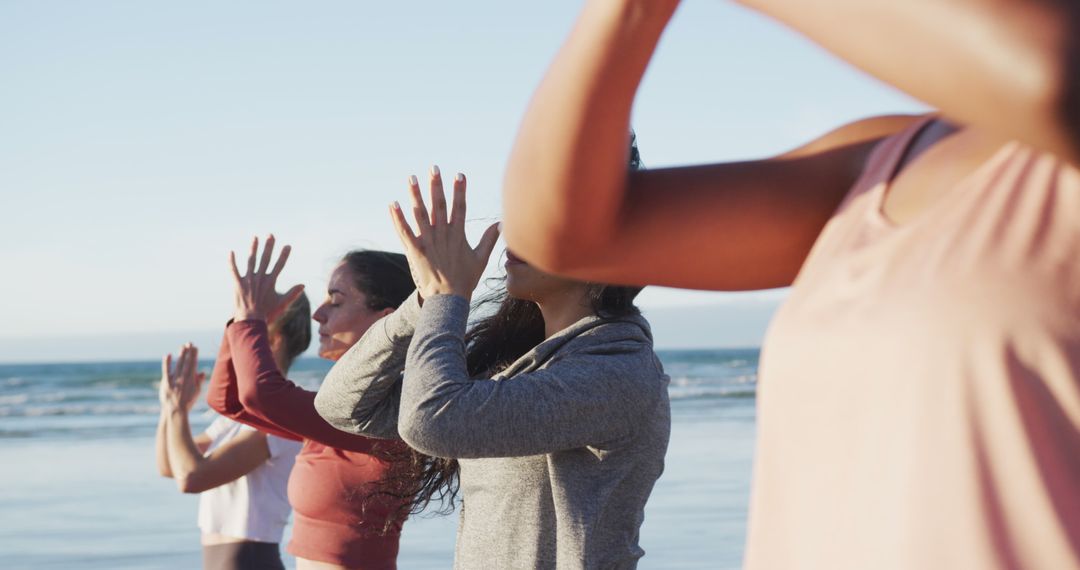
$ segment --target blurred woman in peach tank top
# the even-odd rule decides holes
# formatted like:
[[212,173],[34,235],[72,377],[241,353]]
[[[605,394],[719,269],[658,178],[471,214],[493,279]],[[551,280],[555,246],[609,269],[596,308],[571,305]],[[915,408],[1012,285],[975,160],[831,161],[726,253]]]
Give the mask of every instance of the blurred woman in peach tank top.
[[747,568],[826,567],[809,561],[833,561],[839,568],[1074,568],[1080,566],[1080,208],[1080,173],[1051,156],[1013,142],[1004,145],[937,199],[933,207],[899,223],[888,216],[891,182],[918,136],[938,124],[927,118],[881,144],[871,157],[866,172],[825,227],[795,281],[791,295],[775,317],[764,345],[759,393],[759,439],[749,533]]
[[506,172],[504,231],[509,247],[536,268],[580,280],[721,290],[744,290],[794,286],[765,340],[758,393],[758,442],[745,563],[748,570],[824,569],[1080,569],[1080,170],[1080,2],[893,0],[743,0],[739,3],[780,21],[873,75],[935,107],[944,118],[885,116],[850,123],[788,153],[760,160],[626,172],[626,134],[636,91],[663,32],[679,5],[679,0],[587,0],[578,22],[539,86],[523,122]]

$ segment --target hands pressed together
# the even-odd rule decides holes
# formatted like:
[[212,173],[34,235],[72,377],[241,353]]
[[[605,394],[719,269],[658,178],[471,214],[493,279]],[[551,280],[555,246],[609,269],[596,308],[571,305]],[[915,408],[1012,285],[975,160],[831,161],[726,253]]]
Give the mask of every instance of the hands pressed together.
[[[391,218],[404,247],[414,281],[422,299],[442,294],[457,295],[470,300],[499,237],[499,223],[488,227],[475,248],[469,244],[465,234],[466,204],[466,177],[458,173],[454,179],[452,208],[449,212],[440,170],[436,166],[431,169],[429,187],[431,210],[427,208],[416,176],[411,176],[408,185],[416,232],[410,225],[396,200],[390,207]],[[288,244],[282,247],[278,258],[271,268],[275,244],[274,235],[268,235],[260,256],[258,237],[253,238],[244,275],[240,273],[234,252],[230,252],[230,264],[235,286],[235,308],[233,319],[237,321],[254,319],[272,322],[303,292],[304,285],[295,285],[282,295],[276,291],[276,282],[292,250]]]
[[256,236],[252,242],[245,275],[241,276],[237,266],[235,253],[230,251],[230,264],[236,287],[236,307],[233,318],[237,321],[253,319],[272,322],[284,312],[292,302],[298,298],[304,289],[304,285],[296,285],[283,294],[278,294],[276,290],[276,282],[289,256],[291,248],[288,244],[284,246],[272,270],[269,270],[275,244],[275,237],[271,234],[266,239],[264,248],[256,270],[259,240]]
[[171,354],[166,355],[162,362],[162,377],[159,388],[159,399],[162,406],[168,410],[189,413],[201,390],[202,382],[206,379],[206,374],[198,371],[198,349],[190,343],[182,346],[174,368]]
[[413,231],[399,203],[395,201],[390,208],[392,220],[405,249],[414,281],[422,298],[443,294],[462,296],[468,300],[478,283],[499,236],[499,223],[489,226],[474,249],[470,246],[465,235],[466,203],[466,179],[464,174],[458,173],[454,180],[452,210],[448,213],[442,177],[436,165],[431,169],[429,186],[431,209],[429,213],[422,196],[416,176],[411,176],[408,183],[412,209],[417,231]]

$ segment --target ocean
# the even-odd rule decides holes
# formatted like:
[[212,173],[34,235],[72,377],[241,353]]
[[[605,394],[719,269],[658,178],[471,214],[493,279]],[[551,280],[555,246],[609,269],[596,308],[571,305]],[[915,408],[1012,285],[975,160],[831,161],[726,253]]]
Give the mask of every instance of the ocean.
[[[159,413],[156,384],[160,377],[160,362],[0,365],[0,547],[2,568],[198,569],[202,559],[195,525],[197,498],[178,493],[173,483],[156,474],[153,440]],[[640,538],[646,555],[638,567],[645,569],[738,568],[741,563],[753,449],[758,350],[659,351],[671,380],[673,429],[665,470],[650,499]],[[452,564],[456,514],[442,517],[416,516],[405,525],[398,565],[401,569],[448,568]],[[295,364],[289,378],[315,390],[331,363],[306,357]],[[192,413],[193,429],[202,429],[215,417],[201,400]],[[201,364],[209,372],[212,361]]]

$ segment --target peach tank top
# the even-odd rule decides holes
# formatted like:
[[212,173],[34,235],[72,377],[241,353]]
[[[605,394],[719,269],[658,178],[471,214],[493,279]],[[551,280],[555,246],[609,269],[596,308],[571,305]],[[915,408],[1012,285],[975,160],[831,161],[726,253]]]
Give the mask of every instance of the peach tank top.
[[861,178],[824,229],[770,329],[762,357],[758,402],[759,428],[745,568],[749,570],[836,569],[1080,569],[1080,172],[1056,158],[1018,143],[1007,144],[933,206],[908,223],[896,227],[882,213],[882,202],[896,167],[927,119],[878,146]]

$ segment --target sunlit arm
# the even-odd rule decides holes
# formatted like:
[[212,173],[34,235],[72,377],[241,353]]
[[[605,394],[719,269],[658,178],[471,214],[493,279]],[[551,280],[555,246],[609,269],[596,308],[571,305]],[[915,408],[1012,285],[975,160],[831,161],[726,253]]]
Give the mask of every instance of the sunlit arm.
[[1017,139],[1056,154],[1074,164],[1080,163],[1080,3],[1072,0],[819,0],[804,3],[786,0],[740,0],[741,4],[770,15],[796,29],[849,62],[941,110],[946,117],[962,124],[987,128],[1007,139]]
[[203,450],[192,436],[187,413],[180,409],[176,408],[167,411],[166,431],[166,443],[172,474],[180,491],[186,493],[199,493],[230,482],[250,472],[269,458],[270,454],[265,434],[255,431],[245,430],[207,456],[203,456]]
[[524,119],[509,162],[504,188],[505,215],[504,234],[512,250],[543,269],[561,271],[578,264],[577,254],[586,257],[611,238],[623,200],[622,188],[626,185],[629,119],[634,94],[662,32],[678,4],[677,0],[601,0],[588,2],[575,27],[538,88]]

